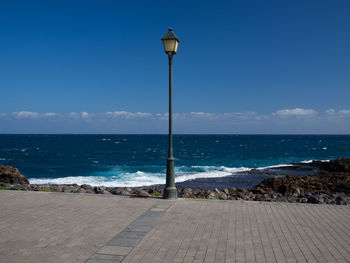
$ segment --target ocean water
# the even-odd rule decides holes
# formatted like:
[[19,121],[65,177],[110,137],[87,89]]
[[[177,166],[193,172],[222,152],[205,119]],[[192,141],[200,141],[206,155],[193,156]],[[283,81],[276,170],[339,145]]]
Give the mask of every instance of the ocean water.
[[[0,164],[15,166],[28,178],[30,182],[39,184],[55,183],[66,184],[71,183],[110,186],[142,186],[165,183],[165,178],[167,151],[168,146],[167,135],[0,135]],[[181,182],[201,178],[218,178],[235,175],[240,176],[250,176],[243,174],[235,174],[238,172],[258,168],[288,164],[294,162],[317,160],[326,160],[350,156],[350,136],[326,135],[173,135],[174,147],[176,182]]]

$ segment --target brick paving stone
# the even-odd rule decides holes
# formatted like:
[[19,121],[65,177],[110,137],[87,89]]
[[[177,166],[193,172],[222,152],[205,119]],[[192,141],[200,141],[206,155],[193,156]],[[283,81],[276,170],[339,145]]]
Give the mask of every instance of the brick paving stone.
[[51,262],[83,262],[113,237],[120,232],[145,211],[158,202],[154,199],[131,200],[128,198],[109,195],[100,195],[36,192],[6,191],[0,191],[0,224],[6,226],[0,230],[0,262],[45,262],[47,258]]
[[101,248],[101,249],[97,251],[97,253],[102,254],[119,255],[120,255],[124,256],[129,254],[133,247],[127,247],[111,246],[107,246],[107,245]]
[[341,206],[277,203],[237,201],[180,199],[171,202],[159,199],[130,199],[126,197],[97,195],[0,191],[0,262],[48,262],[86,262],[90,263],[97,262],[153,262],[157,263],[168,262],[178,263],[183,262],[350,262],[350,206]]

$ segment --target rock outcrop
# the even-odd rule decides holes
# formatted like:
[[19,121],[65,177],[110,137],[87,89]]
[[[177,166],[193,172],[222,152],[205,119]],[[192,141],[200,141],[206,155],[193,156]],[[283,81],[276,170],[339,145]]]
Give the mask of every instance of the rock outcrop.
[[321,170],[329,172],[339,172],[350,173],[350,158],[338,158],[340,159],[332,160],[331,160],[328,162],[313,161],[313,164],[318,166]]
[[0,165],[0,182],[10,184],[29,184],[29,182],[27,178],[23,175],[20,173],[18,169],[11,166],[8,166]]
[[346,173],[326,172],[324,171],[319,174],[311,175],[288,176],[281,178],[269,178],[264,180],[259,184],[251,189],[255,193],[259,193],[263,194],[268,193],[279,193],[283,195],[287,193],[300,193],[301,191],[308,192],[346,192],[344,193],[350,192],[350,173]]

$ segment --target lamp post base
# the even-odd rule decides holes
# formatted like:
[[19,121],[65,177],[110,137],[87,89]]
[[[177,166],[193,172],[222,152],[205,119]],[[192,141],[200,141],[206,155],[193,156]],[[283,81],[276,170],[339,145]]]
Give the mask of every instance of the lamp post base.
[[164,191],[163,198],[166,199],[177,199],[177,191],[176,187],[168,187],[164,189]]
[[[175,182],[174,163],[174,159],[172,156],[172,148],[170,147],[169,153],[169,157],[167,158],[167,162],[166,181],[166,185],[164,190],[163,197],[165,199],[177,199],[177,190],[175,186]],[[171,138],[169,141],[171,142]]]

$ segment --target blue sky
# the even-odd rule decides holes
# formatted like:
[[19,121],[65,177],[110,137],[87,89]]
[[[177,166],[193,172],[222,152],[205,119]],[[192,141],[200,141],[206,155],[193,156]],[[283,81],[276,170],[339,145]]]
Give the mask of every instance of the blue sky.
[[178,133],[329,133],[350,134],[350,1],[271,1],[47,1],[1,1],[0,6],[0,89],[1,93],[0,114],[0,133],[167,133],[168,74],[167,58],[163,51],[160,39],[171,25],[180,40],[179,50],[174,59],[174,130]]

